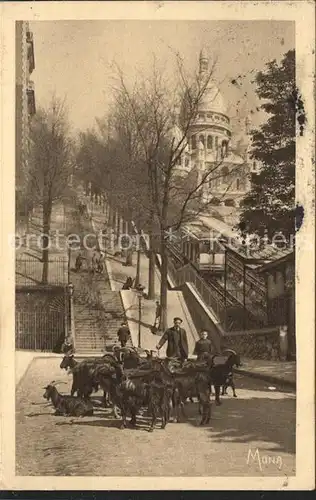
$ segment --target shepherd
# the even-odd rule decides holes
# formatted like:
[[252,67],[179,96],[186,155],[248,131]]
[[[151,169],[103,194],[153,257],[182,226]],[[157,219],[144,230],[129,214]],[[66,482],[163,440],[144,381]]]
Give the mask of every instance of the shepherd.
[[188,357],[188,346],[187,335],[185,329],[181,327],[182,319],[178,317],[174,317],[174,326],[166,330],[156,347],[159,352],[160,348],[167,342],[167,349],[166,353],[167,357],[180,359],[183,363]]

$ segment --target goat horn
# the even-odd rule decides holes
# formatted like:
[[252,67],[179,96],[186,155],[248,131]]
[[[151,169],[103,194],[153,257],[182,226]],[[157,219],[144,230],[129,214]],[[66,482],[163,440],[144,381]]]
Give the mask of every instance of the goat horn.
[[237,354],[234,350],[230,349],[226,349],[222,352],[225,353],[226,352],[235,354],[236,356]]
[[67,383],[63,381],[52,381],[50,385],[65,384]]

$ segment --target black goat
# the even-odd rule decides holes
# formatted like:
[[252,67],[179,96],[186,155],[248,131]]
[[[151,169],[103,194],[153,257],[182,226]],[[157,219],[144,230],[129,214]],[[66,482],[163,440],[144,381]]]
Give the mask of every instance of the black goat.
[[222,392],[221,394],[222,396],[227,394],[227,388],[230,387],[232,388],[233,392],[233,397],[237,397],[236,391],[235,390],[235,386],[233,378],[233,372],[230,372],[227,377],[225,384],[222,387]]
[[172,400],[173,408],[176,413],[175,420],[180,423],[180,407],[182,412],[183,417],[186,418],[186,414],[184,408],[185,401],[189,398],[197,397],[199,403],[200,413],[202,417],[199,425],[204,425],[209,423],[211,416],[210,389],[209,376],[209,368],[208,364],[195,361],[190,361],[179,366],[179,363],[175,360],[166,360],[163,366],[164,366],[165,371],[169,372],[169,377],[171,376],[173,380],[173,395]]
[[[77,391],[77,395],[86,399],[90,397],[93,391],[98,392],[99,386],[94,377],[95,369],[99,366],[113,366],[118,363],[117,359],[112,354],[107,354],[101,358],[86,359],[80,362],[75,360],[72,354],[64,356],[60,366],[61,369],[65,369],[70,368],[73,375],[73,382],[71,390],[72,397]],[[111,404],[108,393],[104,392],[104,403],[105,407],[110,406]],[[118,413],[114,410],[115,416]]]
[[142,366],[146,366],[147,362],[152,359],[152,354],[149,350],[145,350],[146,358],[142,358],[134,347],[125,347],[121,348],[117,347],[114,350],[114,354],[119,362],[123,364],[124,369],[130,369],[137,368]]
[[55,386],[56,382],[52,381],[49,385],[44,388],[45,390],[43,397],[48,400],[51,400],[53,405],[55,408],[55,415],[60,416],[77,416],[75,417],[92,416],[93,414],[93,405],[89,400],[85,400],[81,398],[67,395],[61,395]]
[[[91,361],[85,360],[79,362],[74,359],[73,355],[65,355],[59,367],[66,370],[69,368],[73,376],[73,382],[71,390],[71,396],[74,396],[75,392],[80,397],[86,399],[90,397],[93,391],[97,392],[98,388],[98,385],[94,383],[91,376],[89,376],[88,367]],[[94,364],[91,365],[94,366]]]
[[136,426],[136,420],[137,414],[141,407],[147,407],[152,417],[149,432],[153,431],[159,412],[162,419],[162,428],[165,428],[169,419],[169,393],[165,383],[159,376],[157,372],[153,371],[146,373],[144,371],[135,373],[135,371],[125,371],[122,366],[115,366],[115,375],[110,376],[100,368],[98,374],[100,385],[110,391],[112,401],[116,403],[121,410],[122,416],[122,420],[121,429],[127,428],[127,413],[131,413],[130,426]]
[[[230,349],[226,349],[224,352],[229,353],[229,355],[225,362],[220,364],[214,365],[214,359],[217,355],[212,356],[212,362],[213,364],[210,370],[210,384],[214,385],[215,391],[215,401],[217,405],[221,405],[220,398],[220,388],[223,387],[225,392],[225,386],[228,386],[227,381],[229,378],[229,376],[232,381],[232,375],[234,366],[241,366],[240,356],[234,351]],[[235,387],[233,386],[234,395],[235,397]]]

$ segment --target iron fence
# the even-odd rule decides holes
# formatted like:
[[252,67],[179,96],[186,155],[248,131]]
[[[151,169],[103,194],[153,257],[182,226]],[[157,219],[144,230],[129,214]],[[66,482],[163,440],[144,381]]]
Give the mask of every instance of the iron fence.
[[193,285],[195,289],[202,299],[205,305],[209,307],[214,313],[219,321],[227,331],[239,330],[240,329],[261,328],[266,326],[266,322],[260,318],[256,318],[246,309],[240,303],[235,295],[230,290],[226,290],[226,295],[224,288],[219,284],[215,282],[206,282],[193,267],[190,263],[178,268],[174,264],[170,257],[168,260],[168,271],[172,279],[178,287],[185,283],[189,283]]
[[16,349],[29,350],[38,350],[44,352],[59,352],[65,336],[65,318],[62,311],[34,311],[16,311],[15,337],[16,343]]
[[16,281],[16,285],[23,285],[34,286],[43,284],[48,285],[66,285],[68,282],[68,258],[63,257],[49,258],[48,263],[48,277],[46,282],[43,282],[43,270],[44,264],[42,260],[32,257],[28,258],[24,256],[16,259],[15,271]]

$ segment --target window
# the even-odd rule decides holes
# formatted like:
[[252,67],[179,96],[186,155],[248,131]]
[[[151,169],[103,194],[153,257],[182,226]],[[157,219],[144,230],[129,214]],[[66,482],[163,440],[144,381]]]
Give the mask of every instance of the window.
[[177,165],[181,165],[181,159],[180,155],[177,159],[176,163]]
[[187,167],[188,169],[189,165],[189,159],[187,158],[185,158],[185,167]]
[[203,146],[205,146],[205,140],[204,135],[200,135],[199,137],[199,141],[202,142]]
[[239,190],[240,188],[240,181],[237,177],[236,184],[236,189]]
[[210,134],[208,137],[207,135],[207,149],[212,149],[213,147],[213,138]]
[[194,134],[191,138],[191,145],[192,149],[196,149],[196,137]]
[[255,172],[256,168],[256,161],[253,161],[253,169]]
[[215,150],[219,149],[218,148],[218,138],[216,135],[215,140]]

